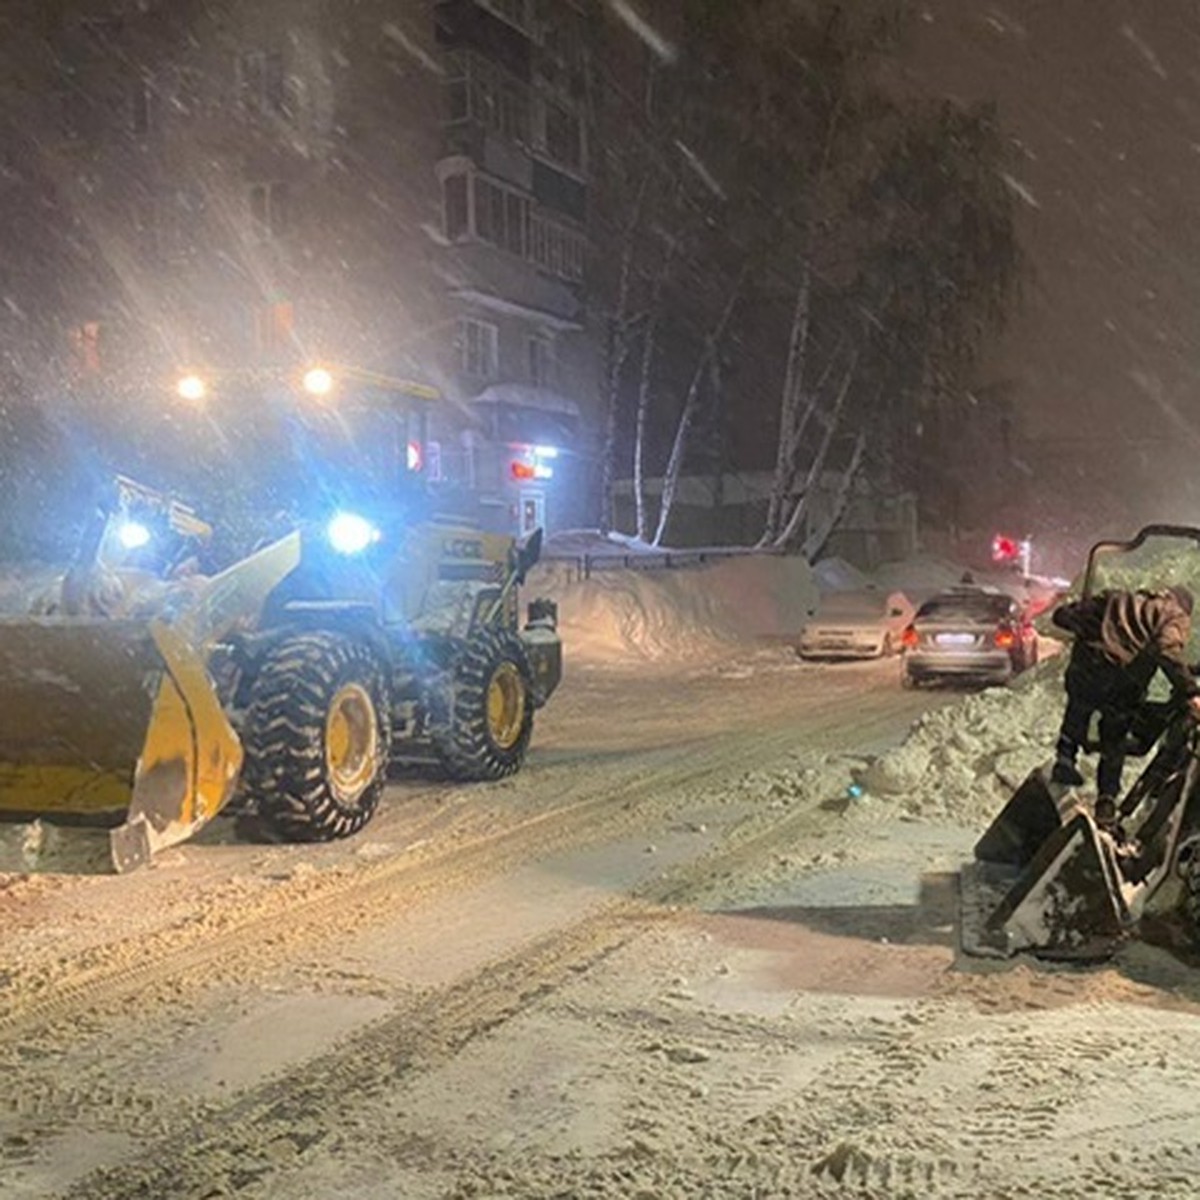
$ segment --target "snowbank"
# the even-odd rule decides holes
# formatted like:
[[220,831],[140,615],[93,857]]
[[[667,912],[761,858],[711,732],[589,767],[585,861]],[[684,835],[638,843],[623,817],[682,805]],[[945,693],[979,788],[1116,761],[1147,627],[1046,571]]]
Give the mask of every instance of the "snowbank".
[[829,558],[818,561],[813,568],[815,580],[822,592],[859,592],[868,588],[871,582],[869,576],[852,564],[841,558]]
[[11,569],[0,574],[0,615],[18,615],[28,613],[36,598],[47,590],[61,574],[61,570],[48,567],[24,567]]
[[[965,568],[948,560],[930,556],[919,556],[910,559],[884,564],[873,573],[873,581],[882,589],[903,591],[918,603],[935,593],[961,583]],[[989,582],[977,577],[979,583]]]
[[[943,819],[981,828],[993,817],[1029,773],[1052,758],[1065,701],[1062,679],[1066,656],[1060,654],[1020,678],[1014,685],[974,694],[955,705],[926,713],[915,725],[905,743],[874,761],[861,779],[869,794],[896,801],[901,812],[913,818]],[[1081,765],[1086,772],[1090,769],[1086,755]]]
[[529,576],[527,595],[545,595],[558,601],[561,627],[569,656],[598,659],[631,657],[649,660],[689,659],[711,656],[757,640],[795,637],[818,603],[819,595],[811,568],[803,559],[768,555],[748,555],[701,566],[651,571],[612,569],[594,571],[590,579],[579,580],[568,566],[551,562],[540,565]]

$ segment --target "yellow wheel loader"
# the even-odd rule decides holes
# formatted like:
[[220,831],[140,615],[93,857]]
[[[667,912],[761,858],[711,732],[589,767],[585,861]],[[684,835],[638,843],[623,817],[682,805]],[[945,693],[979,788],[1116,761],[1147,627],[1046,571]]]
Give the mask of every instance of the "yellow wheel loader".
[[[1138,712],[1127,746],[1128,754],[1151,759],[1119,803],[1115,822],[1097,823],[1091,806],[1079,791],[1052,782],[1049,764],[1030,774],[976,844],[973,860],[960,875],[961,945],[967,954],[1004,958],[1024,951],[1053,960],[1098,960],[1109,956],[1137,931],[1147,917],[1156,916],[1200,950],[1200,728],[1183,705],[1150,700]],[[1143,528],[1132,540],[1100,542],[1090,550],[1082,596],[1094,594],[1102,565],[1165,541],[1182,541],[1200,549],[1200,528],[1157,524]],[[1130,588],[1146,584],[1138,569],[1118,568],[1113,583]],[[1149,570],[1161,569],[1162,558],[1149,562]]]
[[[341,511],[297,527],[215,574],[199,571],[210,530],[191,509],[125,478],[87,522],[78,556],[57,586],[34,604],[32,615],[0,619],[0,822],[0,871],[109,867],[124,872],[195,833],[235,799],[253,806],[262,822],[284,838],[323,841],[353,834],[372,819],[393,761],[416,758],[438,762],[456,780],[496,780],[521,769],[535,716],[560,681],[562,661],[553,602],[534,600],[520,628],[518,588],[541,553],[540,531],[525,542],[434,521],[414,524],[403,512],[379,517]],[[79,830],[93,848],[102,829],[99,859],[57,852]]]

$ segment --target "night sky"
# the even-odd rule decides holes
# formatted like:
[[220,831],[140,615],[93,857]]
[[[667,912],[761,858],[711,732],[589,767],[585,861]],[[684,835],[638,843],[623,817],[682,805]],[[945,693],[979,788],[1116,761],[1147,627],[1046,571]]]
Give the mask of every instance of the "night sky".
[[[1193,0],[1011,0],[996,5],[972,0],[929,0],[913,46],[910,70],[922,88],[968,100],[995,99],[1014,146],[1011,174],[1027,267],[1023,307],[982,373],[984,383],[1010,379],[1030,444],[1020,454],[1035,474],[1014,470],[1014,489],[1043,485],[1052,474],[1073,482],[1082,497],[1118,496],[1129,520],[1166,519],[1200,521],[1200,102],[1200,6]],[[1071,519],[1050,501],[1031,506],[1030,523],[1048,528]]]

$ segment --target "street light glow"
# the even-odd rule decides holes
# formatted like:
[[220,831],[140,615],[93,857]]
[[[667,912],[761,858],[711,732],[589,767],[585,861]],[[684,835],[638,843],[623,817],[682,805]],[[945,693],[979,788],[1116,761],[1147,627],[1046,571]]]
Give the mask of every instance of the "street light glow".
[[303,378],[302,384],[305,391],[314,396],[327,396],[334,388],[334,378],[331,372],[323,367],[313,367],[306,372]]
[[207,392],[207,386],[203,378],[198,375],[189,373],[181,377],[177,384],[177,394],[183,399],[190,402],[199,402],[205,399]]

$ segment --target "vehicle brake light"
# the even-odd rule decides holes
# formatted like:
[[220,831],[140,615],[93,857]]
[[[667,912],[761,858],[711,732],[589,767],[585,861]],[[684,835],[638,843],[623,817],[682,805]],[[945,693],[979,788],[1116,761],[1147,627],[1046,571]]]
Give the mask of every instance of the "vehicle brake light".
[[1016,641],[1014,633],[1010,630],[1006,629],[1001,629],[996,632],[994,640],[996,647],[1004,649],[1009,649],[1013,647]]
[[902,645],[908,649],[915,649],[919,641],[919,636],[915,627],[910,625],[904,629],[902,636]]

